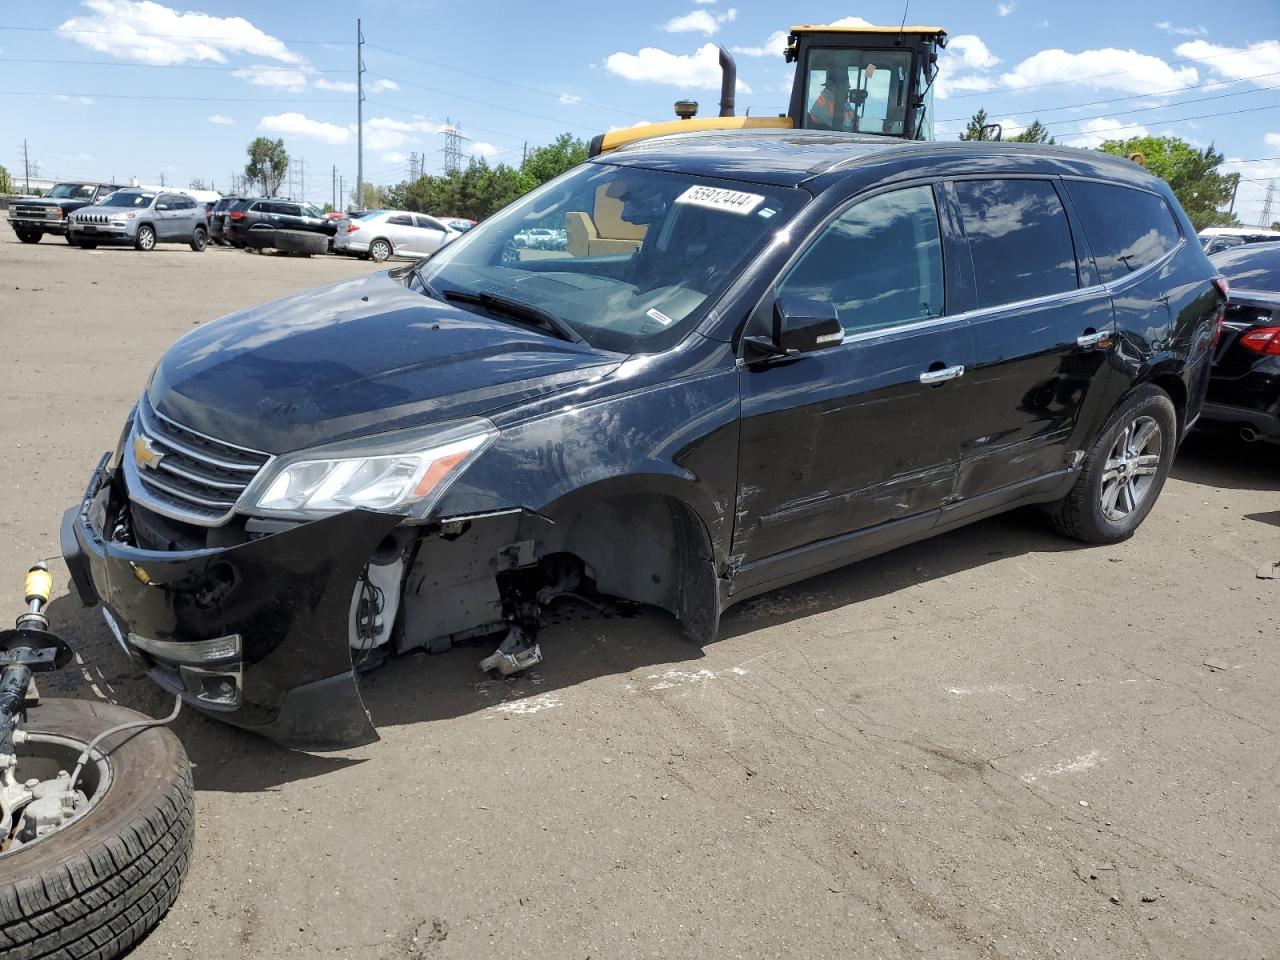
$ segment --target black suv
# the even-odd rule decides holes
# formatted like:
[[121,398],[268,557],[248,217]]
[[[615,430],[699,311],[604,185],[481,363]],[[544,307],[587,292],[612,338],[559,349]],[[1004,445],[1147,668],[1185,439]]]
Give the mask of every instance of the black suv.
[[213,205],[209,218],[209,237],[211,241],[224,246],[229,244],[226,226],[229,211],[246,198],[235,196],[224,196]]
[[233,245],[260,248],[274,247],[311,253],[326,252],[336,231],[336,221],[331,219],[320,209],[309,203],[275,198],[256,198],[243,201],[230,208],[224,232]]
[[44,196],[36,198],[23,198],[12,201],[9,210],[9,221],[19,240],[24,243],[38,243],[44,234],[62,235],[70,241],[68,226],[70,214],[74,211],[98,201],[121,188],[116,185],[85,181],[59,182]]
[[[670,610],[693,641],[712,641],[724,610],[745,598],[1015,507],[1040,504],[1063,534],[1098,545],[1129,538],[1155,504],[1181,439],[1200,413],[1224,297],[1189,221],[1165,183],[1126,159],[1047,145],[905,142],[881,137],[793,131],[692,134],[646,140],[583,164],[516,201],[425,261],[284,298],[193,329],[162,357],[129,419],[118,451],[105,456],[64,524],[63,550],[85,602],[98,603],[140,669],[199,708],[296,746],[336,746],[374,738],[352,669],[397,653],[493,634],[503,642],[482,664],[510,673],[537,661],[539,612],[558,595],[585,589]],[[515,247],[521,230],[563,222],[566,251]]]

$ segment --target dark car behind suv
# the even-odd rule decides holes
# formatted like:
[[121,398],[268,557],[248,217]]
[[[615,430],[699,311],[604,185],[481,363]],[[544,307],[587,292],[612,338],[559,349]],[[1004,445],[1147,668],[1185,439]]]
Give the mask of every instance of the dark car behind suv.
[[229,244],[226,225],[229,212],[238,204],[247,198],[235,196],[224,196],[214,204],[209,217],[209,239],[219,245],[225,246]]
[[1215,357],[1205,412],[1206,419],[1234,426],[1243,439],[1280,442],[1280,241],[1239,245],[1214,255],[1210,258],[1230,284],[1230,296]]
[[[225,228],[226,237],[233,245],[259,248],[276,247],[291,249],[300,245],[307,252],[326,252],[336,231],[336,221],[330,218],[320,209],[309,203],[275,198],[251,198],[238,203],[230,209]],[[324,239],[310,244],[306,243],[308,234]]]
[[[1039,504],[1066,536],[1101,545],[1129,538],[1156,502],[1180,441],[1201,411],[1223,298],[1190,223],[1165,183],[1129,161],[1083,150],[997,143],[906,143],[887,138],[791,131],[687,135],[650,139],[586,163],[531,192],[420,263],[339,282],[199,326],[168,350],[144,389],[114,455],[105,455],[64,524],[63,551],[86,603],[102,602],[110,625],[142,671],[195,706],[295,746],[335,746],[374,738],[352,668],[412,649],[439,651],[476,636],[503,640],[482,666],[514,673],[537,661],[539,613],[554,597],[584,589],[669,610],[697,643],[715,638],[723,610],[748,597],[1018,506]],[[556,221],[587,241],[558,252],[515,247],[520,232]]]

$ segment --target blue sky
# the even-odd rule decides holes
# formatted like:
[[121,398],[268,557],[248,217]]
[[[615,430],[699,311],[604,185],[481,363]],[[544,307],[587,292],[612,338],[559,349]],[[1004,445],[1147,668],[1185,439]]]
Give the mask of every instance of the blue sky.
[[[43,175],[187,182],[197,177],[222,189],[243,166],[245,144],[260,132],[283,137],[292,156],[305,160],[305,198],[329,201],[334,167],[349,186],[355,178],[354,21],[361,16],[366,40],[365,173],[375,183],[402,180],[410,153],[424,154],[429,172],[441,169],[445,123],[457,124],[472,155],[518,163],[524,144],[538,145],[565,131],[584,136],[645,120],[668,119],[674,99],[691,94],[709,112],[717,100],[716,42],[734,48],[740,68],[739,108],[767,114],[785,110],[792,69],[781,61],[779,33],[795,22],[827,23],[853,17],[884,25],[900,22],[902,3],[664,0],[635,4],[541,0],[535,2],[395,0],[249,3],[183,0],[192,6],[133,0],[7,0],[0,9],[0,164],[20,170],[23,138]],[[1247,161],[1222,168],[1243,174],[1236,210],[1246,222],[1257,219],[1267,179],[1279,177],[1280,139],[1280,3],[1270,0],[1159,3],[913,0],[908,20],[944,26],[951,36],[938,86],[939,137],[953,137],[979,106],[1011,132],[1038,116],[1062,142],[1091,146],[1108,136],[1170,133]]]

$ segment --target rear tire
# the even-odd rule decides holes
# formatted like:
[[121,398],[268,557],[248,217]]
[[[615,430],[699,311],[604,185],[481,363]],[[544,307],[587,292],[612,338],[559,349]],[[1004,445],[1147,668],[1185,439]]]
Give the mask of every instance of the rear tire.
[[1091,544],[1117,543],[1129,538],[1151,511],[1169,474],[1177,446],[1177,415],[1172,401],[1162,389],[1147,384],[1132,392],[1111,415],[1083,461],[1081,472],[1067,497],[1049,509],[1053,524],[1061,534]]
[[[128,951],[152,929],[175,900],[189,864],[194,833],[192,781],[188,759],[178,739],[166,728],[116,733],[101,744],[112,776],[101,799],[78,819],[48,837],[0,856],[0,953],[8,960],[85,957],[114,958]],[[108,727],[142,718],[134,712],[112,704],[82,700],[48,700],[32,709],[24,729],[86,743]]]
[[208,237],[207,230],[201,226],[196,226],[193,232],[190,246],[193,251],[199,252],[203,252],[206,248],[208,244]]
[[393,254],[393,250],[389,241],[380,238],[374,240],[369,247],[369,257],[376,262],[383,262],[390,258]]
[[28,244],[38,243],[42,237],[42,232],[38,231],[22,231],[14,230],[20,242]]
[[147,224],[143,224],[138,227],[135,237],[135,248],[141,251],[153,251],[156,245],[156,234],[154,228]]

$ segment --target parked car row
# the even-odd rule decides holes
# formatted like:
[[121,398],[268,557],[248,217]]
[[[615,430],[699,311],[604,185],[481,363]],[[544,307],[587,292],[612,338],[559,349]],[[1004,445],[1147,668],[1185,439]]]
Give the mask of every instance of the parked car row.
[[229,196],[205,201],[190,192],[87,182],[58,183],[45,197],[16,201],[8,217],[20,242],[37,243],[45,233],[63,235],[71,245],[92,249],[104,244],[132,245],[140,250],[151,250],[159,243],[184,243],[201,252],[209,243],[258,250],[271,248],[306,255],[330,252],[355,255],[379,262],[395,257],[415,258],[429,255],[476,224],[464,218],[438,218],[408,211],[378,210],[349,213],[328,213],[307,202],[281,198]]

